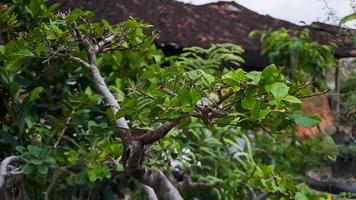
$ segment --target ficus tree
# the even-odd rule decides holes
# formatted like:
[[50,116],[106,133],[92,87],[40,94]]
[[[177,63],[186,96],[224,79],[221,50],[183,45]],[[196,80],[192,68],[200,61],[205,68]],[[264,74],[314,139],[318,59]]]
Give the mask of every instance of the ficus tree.
[[[181,199],[186,198],[247,199],[320,198],[302,185],[295,184],[292,175],[283,175],[276,172],[272,160],[254,156],[261,153],[250,141],[256,137],[291,132],[296,124],[313,128],[319,121],[318,117],[303,115],[299,110],[302,97],[310,91],[306,86],[298,87],[287,79],[276,65],[269,65],[262,71],[246,72],[238,66],[244,62],[239,55],[243,50],[234,44],[217,44],[208,49],[189,48],[181,55],[167,58],[154,45],[155,32],[150,36],[143,33],[149,25],[130,19],[113,26],[106,21],[94,22],[92,13],[79,10],[56,14],[41,1],[25,1],[17,0],[2,6],[4,10],[0,17],[6,28],[2,32],[0,79],[0,89],[2,96],[0,109],[2,156],[0,187],[5,188],[12,183],[18,183],[16,177],[25,180],[27,191],[26,197],[34,199],[93,199],[97,198],[110,199],[127,197],[136,198],[145,194],[148,199]],[[30,25],[23,22],[32,21]]]

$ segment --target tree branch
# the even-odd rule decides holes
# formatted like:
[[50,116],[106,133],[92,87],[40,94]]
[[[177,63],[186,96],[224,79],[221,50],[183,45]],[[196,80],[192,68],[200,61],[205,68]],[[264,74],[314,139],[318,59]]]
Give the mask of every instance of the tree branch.
[[116,34],[112,34],[110,35],[106,37],[105,37],[94,46],[94,49],[96,53],[100,52],[103,48],[104,46],[108,44],[108,43],[116,38]]
[[159,140],[165,136],[170,130],[176,126],[177,122],[178,121],[170,121],[172,122],[167,122],[162,125],[161,127],[156,130],[152,131],[150,131],[141,135],[130,137],[134,140],[138,140],[142,142],[144,144],[151,144]]
[[308,98],[316,96],[319,96],[327,93],[331,90],[330,89],[326,89],[326,90],[319,92],[314,93],[309,95],[307,95],[300,97],[301,99]]
[[182,191],[186,189],[187,188],[209,188],[211,189],[217,187],[219,186],[215,184],[211,184],[203,182],[194,182],[191,177],[185,174],[184,173],[184,177],[183,181],[177,183],[180,190]]
[[[110,34],[107,36],[102,38],[101,42],[100,40],[95,46],[94,44],[94,51],[97,53],[110,50],[120,49],[119,47],[121,46],[123,41],[124,41],[124,37],[128,34],[128,32],[133,29],[125,28],[120,34],[116,33]],[[115,46],[111,46],[108,44],[116,42],[113,40],[119,41],[117,45]],[[124,49],[126,49],[125,47]],[[107,47],[108,46],[110,47]]]
[[234,94],[235,93],[231,90],[230,89],[227,93],[221,96],[220,97],[218,102],[215,103],[218,105],[219,105]]
[[67,57],[71,60],[78,63],[82,66],[88,69],[90,68],[88,67],[90,67],[88,63],[82,59],[81,58],[69,55]]
[[[87,53],[88,57],[88,62],[86,62],[81,59],[77,57],[69,56],[70,59],[77,62],[89,70],[96,86],[98,90],[104,98],[105,100],[109,105],[111,109],[113,114],[116,115],[116,114],[120,108],[119,104],[113,95],[108,88],[103,77],[102,76],[96,64],[96,53],[94,48],[88,38],[83,37],[83,35],[73,27],[72,28],[72,34],[84,47]],[[119,135],[123,135],[129,128],[128,124],[125,118],[121,117],[115,121],[117,128],[119,128]]]

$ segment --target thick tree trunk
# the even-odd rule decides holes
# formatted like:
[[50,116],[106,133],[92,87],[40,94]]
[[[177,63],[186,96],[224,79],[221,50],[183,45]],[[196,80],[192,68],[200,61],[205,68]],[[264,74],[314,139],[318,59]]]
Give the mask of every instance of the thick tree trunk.
[[155,192],[160,199],[169,200],[181,200],[183,199],[180,194],[177,188],[176,189],[173,185],[165,175],[164,173],[158,170],[150,169],[145,168],[143,164],[145,156],[144,149],[145,151],[145,145],[142,141],[134,140],[129,136],[124,139],[124,152],[122,158],[122,160],[126,173],[134,177],[143,184],[150,186]]
[[158,200],[157,196],[155,192],[151,187],[144,184],[141,184],[147,196],[147,200]]
[[153,188],[158,196],[159,197],[165,200],[183,200],[183,199],[179,192],[168,179],[163,172],[162,172],[158,170],[148,169],[149,170],[146,169],[142,175],[138,179],[144,184],[149,186]]

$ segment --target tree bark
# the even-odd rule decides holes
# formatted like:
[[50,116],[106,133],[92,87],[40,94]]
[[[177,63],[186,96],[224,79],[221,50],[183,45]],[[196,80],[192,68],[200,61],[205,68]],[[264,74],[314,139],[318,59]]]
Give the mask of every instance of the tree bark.
[[164,173],[158,170],[150,169],[146,169],[142,175],[138,179],[143,183],[153,188],[158,196],[163,199],[166,200],[183,200],[183,199],[179,192],[172,184],[169,180]]
[[4,187],[6,183],[6,178],[10,176],[21,174],[21,171],[16,171],[12,172],[10,171],[9,173],[8,169],[11,163],[13,162],[20,161],[22,160],[20,156],[9,156],[2,161],[0,165],[0,189]]
[[147,200],[158,200],[157,196],[155,192],[151,187],[144,184],[141,184],[147,196]]

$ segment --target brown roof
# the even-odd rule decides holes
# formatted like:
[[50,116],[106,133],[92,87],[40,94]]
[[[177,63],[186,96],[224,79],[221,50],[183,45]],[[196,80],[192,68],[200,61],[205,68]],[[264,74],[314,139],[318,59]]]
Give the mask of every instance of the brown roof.
[[[242,46],[246,51],[247,60],[256,60],[254,56],[259,55],[260,49],[258,42],[250,40],[248,37],[249,32],[256,30],[266,30],[270,28],[275,29],[283,27],[298,31],[304,28],[304,26],[300,26],[286,21],[273,18],[267,15],[261,15],[246,8],[234,2],[220,2],[197,6],[171,0],[70,0],[51,0],[61,4],[61,9],[69,9],[80,8],[93,11],[98,18],[104,18],[108,20],[112,23],[117,23],[131,16],[149,23],[161,32],[161,35],[157,42],[160,46],[167,45],[180,48],[194,45],[199,46],[206,47],[213,43],[231,42]],[[315,23],[308,27],[311,29],[311,39],[323,43],[334,42],[338,47],[335,52],[336,57],[352,57],[356,56],[355,42],[345,34],[339,32],[340,28],[333,26],[320,23]],[[356,33],[356,30],[346,30],[344,31]],[[263,63],[255,63],[252,65],[258,65]],[[260,62],[266,62],[265,58]]]
[[332,43],[337,45],[337,47],[334,52],[336,56],[340,58],[351,57],[356,57],[356,30],[352,29],[340,28],[340,27],[327,24],[318,22],[315,22],[310,25],[303,27],[306,27],[310,29],[310,35],[312,40],[317,41],[324,44]]

